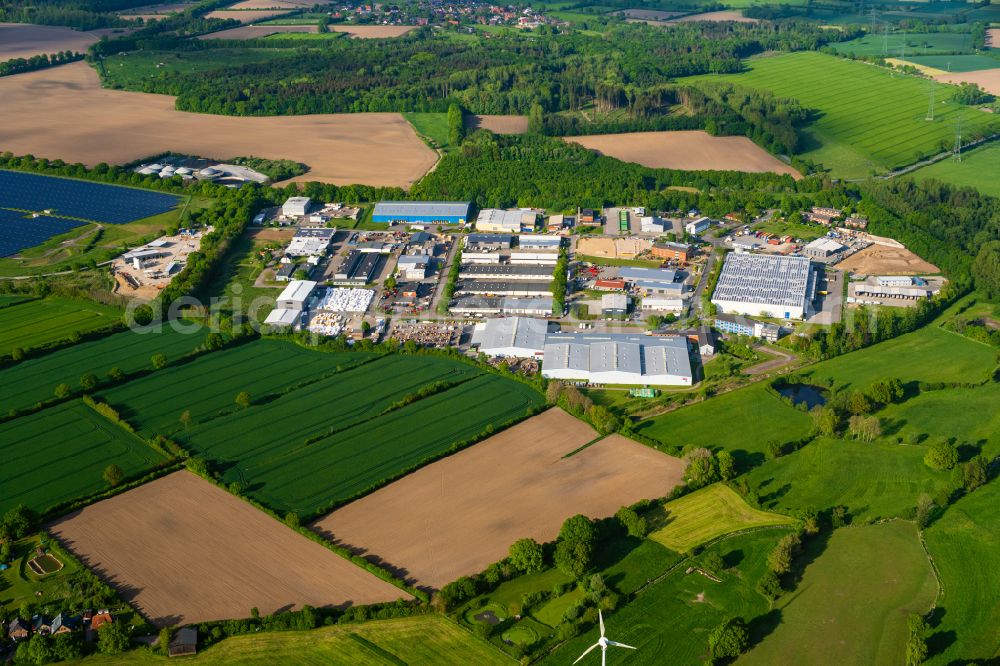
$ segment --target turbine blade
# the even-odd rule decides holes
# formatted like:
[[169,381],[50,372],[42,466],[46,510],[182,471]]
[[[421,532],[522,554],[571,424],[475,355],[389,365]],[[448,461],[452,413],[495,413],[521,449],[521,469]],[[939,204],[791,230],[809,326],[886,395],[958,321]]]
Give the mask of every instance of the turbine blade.
[[638,648],[621,643],[609,640],[607,641],[608,645],[625,648],[634,650]]
[[600,637],[604,637],[605,635],[605,626],[603,620],[603,616],[601,611],[599,608]]
[[583,653],[578,657],[579,658],[572,663],[575,664],[582,660],[587,654],[596,648],[600,645],[595,643],[595,644],[590,647]]

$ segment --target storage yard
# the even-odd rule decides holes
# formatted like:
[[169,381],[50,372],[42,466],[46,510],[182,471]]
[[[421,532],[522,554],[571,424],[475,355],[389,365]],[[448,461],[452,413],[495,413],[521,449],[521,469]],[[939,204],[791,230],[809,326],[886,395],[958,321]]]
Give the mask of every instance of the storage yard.
[[601,440],[569,457],[564,457],[599,437],[589,426],[557,409],[552,409],[486,440],[474,447],[426,467],[315,522],[314,527],[331,538],[389,566],[421,587],[437,588],[463,575],[475,573],[506,555],[508,547],[519,538],[530,537],[542,542],[554,539],[564,519],[578,513],[596,517],[612,515],[619,507],[645,497],[662,496],[682,480],[683,462],[616,435]]
[[148,300],[154,299],[185,266],[189,255],[199,250],[204,234],[212,232],[212,227],[204,230],[182,230],[178,235],[161,237],[145,245],[130,250],[113,261],[111,269],[116,281],[118,293]]
[[76,512],[47,526],[53,536],[117,589],[125,600],[133,604],[156,626],[174,626],[211,620],[246,617],[250,608],[257,607],[263,615],[307,605],[332,606],[390,601],[408,596],[405,592],[367,572],[342,557],[296,533],[240,499],[189,472],[180,471]]

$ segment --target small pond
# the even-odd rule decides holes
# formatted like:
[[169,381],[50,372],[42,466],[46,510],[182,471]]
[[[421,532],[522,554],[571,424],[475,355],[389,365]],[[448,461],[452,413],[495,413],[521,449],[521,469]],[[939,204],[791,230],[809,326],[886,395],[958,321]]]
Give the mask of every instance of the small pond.
[[817,386],[806,384],[789,384],[778,389],[779,394],[790,399],[796,404],[800,404],[804,403],[808,409],[825,404],[826,400],[825,390]]

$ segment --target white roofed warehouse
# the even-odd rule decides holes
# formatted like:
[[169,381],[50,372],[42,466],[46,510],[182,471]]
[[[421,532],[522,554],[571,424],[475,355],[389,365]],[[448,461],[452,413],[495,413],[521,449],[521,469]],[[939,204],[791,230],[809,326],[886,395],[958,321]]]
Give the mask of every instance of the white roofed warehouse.
[[582,333],[551,333],[546,337],[543,358],[542,375],[548,378],[572,381],[583,381],[594,384],[611,384],[669,386],[692,386],[692,374],[687,339],[683,337],[660,337],[641,335]]
[[734,252],[727,255],[711,300],[723,313],[791,319],[802,319],[813,313],[816,284],[815,273],[809,259],[805,257],[738,253]]
[[536,358],[542,355],[549,324],[546,320],[523,317],[509,317],[488,320],[475,326],[472,337],[472,345],[488,356],[496,357]]

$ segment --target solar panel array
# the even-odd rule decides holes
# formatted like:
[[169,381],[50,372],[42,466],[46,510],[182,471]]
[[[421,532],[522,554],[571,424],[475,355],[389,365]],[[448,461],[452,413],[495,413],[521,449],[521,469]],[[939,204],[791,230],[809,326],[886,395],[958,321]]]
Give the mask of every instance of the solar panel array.
[[104,223],[123,224],[169,211],[176,207],[181,199],[175,195],[91,182],[12,171],[0,170],[0,208],[39,212],[50,210],[53,216],[63,216]]
[[789,307],[804,307],[810,280],[810,262],[808,258],[779,255],[770,255],[731,253],[726,258],[712,300],[745,303],[759,303],[769,305]]
[[21,212],[0,209],[0,257],[5,257],[13,255],[26,248],[37,246],[52,237],[69,231],[86,223],[81,221],[49,216],[41,216],[34,218]]

